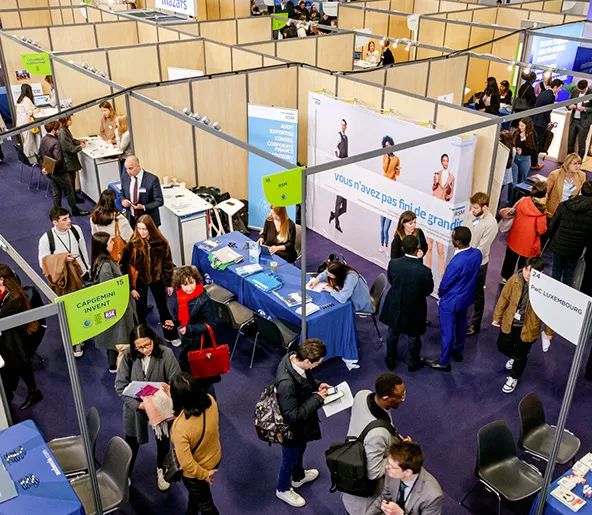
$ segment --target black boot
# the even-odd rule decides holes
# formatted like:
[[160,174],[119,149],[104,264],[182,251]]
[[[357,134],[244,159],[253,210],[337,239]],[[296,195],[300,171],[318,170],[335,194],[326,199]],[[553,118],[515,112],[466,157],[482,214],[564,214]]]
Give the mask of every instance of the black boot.
[[84,198],[83,198],[78,194],[75,195],[76,203],[77,204],[84,204],[86,202]]
[[24,403],[19,406],[19,410],[24,410],[30,407],[43,399],[43,396],[39,388],[34,389],[36,390],[29,391],[28,396]]
[[85,216],[89,214],[90,212],[86,210],[82,210],[77,208],[78,209],[73,210],[72,215],[75,216]]

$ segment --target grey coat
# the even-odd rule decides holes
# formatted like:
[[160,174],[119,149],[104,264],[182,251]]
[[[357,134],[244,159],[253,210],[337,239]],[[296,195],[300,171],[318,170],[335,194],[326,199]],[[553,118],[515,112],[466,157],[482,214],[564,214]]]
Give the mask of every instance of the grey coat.
[[[130,344],[129,339],[131,331],[138,322],[134,303],[130,296],[128,307],[122,318],[113,326],[98,335],[94,339],[96,348],[115,350],[117,344]],[[94,284],[99,284],[123,275],[118,264],[112,261],[105,261],[95,273],[93,277]]]
[[133,397],[123,396],[123,390],[133,381],[163,382],[169,384],[174,376],[181,372],[179,365],[172,350],[162,345],[162,356],[157,359],[152,357],[149,364],[147,376],[144,376],[141,359],[132,360],[131,347],[126,350],[122,359],[116,376],[115,389],[124,402],[123,411],[124,430],[126,435],[136,437],[140,445],[148,442],[148,418],[145,411],[137,409],[141,401]]
[[[441,515],[443,507],[443,493],[436,479],[428,472],[422,468],[413,487],[406,500],[405,505],[405,515]],[[383,500],[389,500],[395,502],[399,493],[399,487],[400,481],[395,479],[390,478],[387,473],[384,489],[382,493],[368,510],[365,515],[382,515],[381,504]]]
[[[367,474],[369,479],[378,479],[375,494],[369,497],[364,497],[343,493],[342,498],[343,503],[349,515],[364,515],[383,490],[388,448],[395,439],[386,428],[375,428],[369,432],[364,440],[364,448],[367,460]],[[352,408],[348,433],[348,437],[358,437],[367,425],[377,419],[370,411],[367,400],[370,390],[362,390],[356,394]],[[390,419],[390,413],[386,412]]]
[[63,156],[63,170],[68,172],[73,171],[77,171],[82,168],[77,154],[82,151],[82,148],[79,140],[75,139],[68,128],[62,128],[59,132],[58,136]]

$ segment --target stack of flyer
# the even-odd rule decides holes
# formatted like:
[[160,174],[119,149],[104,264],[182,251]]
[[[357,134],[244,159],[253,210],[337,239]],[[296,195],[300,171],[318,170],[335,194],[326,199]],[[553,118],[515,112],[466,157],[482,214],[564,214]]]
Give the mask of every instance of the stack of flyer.
[[575,512],[579,511],[586,503],[586,501],[571,491],[578,485],[587,482],[584,478],[592,468],[592,453],[589,453],[573,465],[572,473],[574,474],[566,476],[559,480],[558,485],[550,494],[557,499],[563,504]]
[[563,504],[575,512],[579,511],[587,502],[563,486],[559,485],[550,494],[557,499]]
[[222,244],[222,241],[217,239],[207,239],[198,244],[198,248],[202,249],[208,252],[210,252]]

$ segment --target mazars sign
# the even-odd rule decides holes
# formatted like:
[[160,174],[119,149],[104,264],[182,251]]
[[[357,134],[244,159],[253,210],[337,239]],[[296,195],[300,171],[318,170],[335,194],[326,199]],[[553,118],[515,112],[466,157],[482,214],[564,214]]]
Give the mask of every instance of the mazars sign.
[[155,7],[158,8],[189,16],[196,16],[196,0],[155,0]]

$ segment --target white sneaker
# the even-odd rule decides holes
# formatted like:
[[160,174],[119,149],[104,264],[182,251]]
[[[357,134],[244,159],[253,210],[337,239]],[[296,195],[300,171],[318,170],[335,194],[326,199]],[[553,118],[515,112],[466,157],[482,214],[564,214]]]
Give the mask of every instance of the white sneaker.
[[298,488],[302,486],[303,484],[314,481],[319,475],[319,471],[316,469],[308,469],[310,470],[305,470],[305,475],[303,479],[299,481],[292,481],[292,487],[294,488]]
[[380,253],[384,253],[384,247],[385,246],[381,245],[378,250],[379,250]]
[[177,347],[181,346],[181,342],[182,343],[180,339],[175,339],[171,341],[171,344],[173,347]]
[[506,370],[512,370],[514,362],[514,359],[510,359],[506,362],[505,366]]
[[165,480],[163,471],[161,468],[157,468],[157,485],[159,490],[161,491],[165,491],[169,489],[170,487],[170,483],[169,483]]
[[284,492],[276,491],[276,497],[277,497],[293,507],[303,507],[306,503],[305,499],[297,493],[292,489]]
[[84,352],[82,345],[79,344],[74,346],[73,351],[74,357],[79,358],[83,356]]
[[501,390],[505,393],[512,393],[516,387],[519,379],[515,379],[511,377],[507,377],[507,378],[506,382]]

